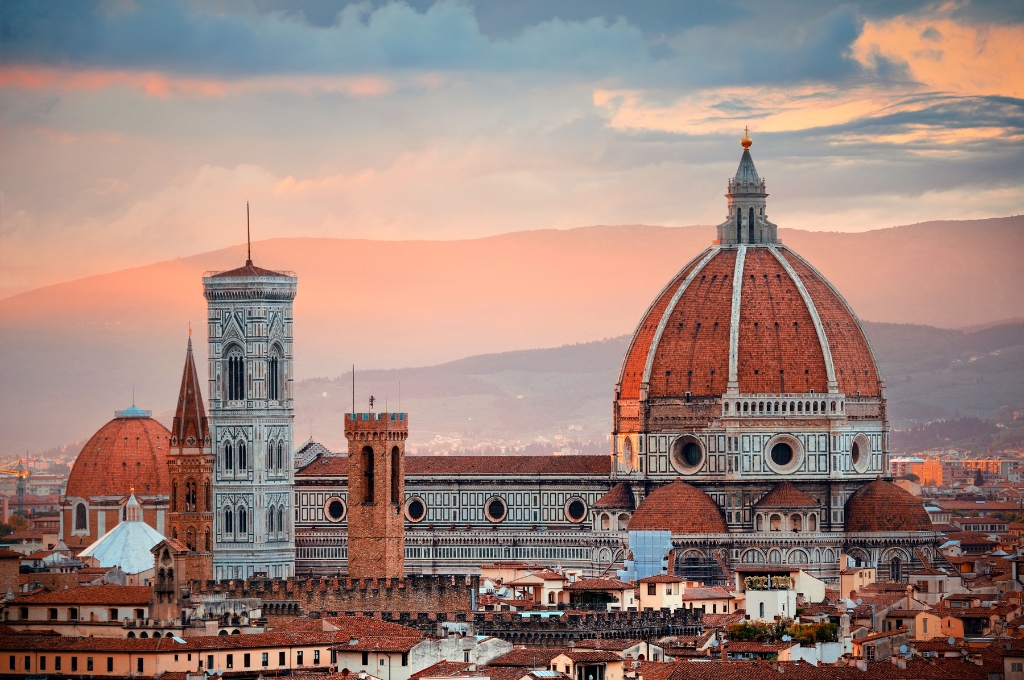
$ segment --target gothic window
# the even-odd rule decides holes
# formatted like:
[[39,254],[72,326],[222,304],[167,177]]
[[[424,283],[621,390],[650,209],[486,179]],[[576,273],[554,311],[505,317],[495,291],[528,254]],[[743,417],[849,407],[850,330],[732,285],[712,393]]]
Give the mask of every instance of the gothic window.
[[224,534],[230,534],[234,532],[234,528],[233,513],[232,509],[229,507],[224,509]]
[[238,517],[239,533],[245,536],[248,532],[248,511],[244,508],[239,508]]
[[283,441],[278,443],[277,452],[277,469],[282,470],[284,469],[284,445]]
[[197,497],[196,482],[189,480],[191,481],[186,482],[185,501],[185,512],[195,512],[197,508],[196,507]]
[[755,234],[754,225],[755,221],[754,216],[754,208],[750,206],[749,211],[749,218],[748,222],[749,242],[754,244],[755,240]]
[[398,447],[394,446],[391,451],[391,504],[397,504],[400,502],[399,495],[401,478],[400,473],[400,452]]
[[284,514],[283,507],[278,509],[277,524],[279,532],[285,533],[286,529],[284,521]]
[[204,511],[209,512],[211,508],[211,492],[210,485],[209,481],[204,481]]
[[268,534],[274,534],[274,529],[275,511],[273,506],[271,506],[268,511],[268,517],[267,528]]
[[186,540],[185,538],[186,545],[190,550],[195,551],[196,547],[196,540],[195,531],[193,527],[189,527],[186,532]]
[[172,481],[171,492],[170,496],[171,508],[171,512],[177,512],[177,500],[178,486],[176,481]]
[[374,453],[372,447],[367,446],[362,449],[364,484],[364,494],[363,503],[374,503]]
[[75,506],[75,529],[78,532],[83,532],[87,529],[88,519],[85,509],[85,503],[80,503]]
[[736,217],[736,238],[738,243],[742,243],[742,227],[741,208],[737,208]]
[[211,552],[211,533],[209,527],[207,527],[204,532],[204,552]]
[[230,471],[233,466],[233,461],[234,451],[231,442],[226,442],[224,447],[223,464],[224,471]]
[[275,346],[271,351],[268,361],[267,372],[267,396],[270,401],[280,401],[280,363],[279,351]]
[[178,536],[177,528],[175,527],[176,528],[172,528],[171,537],[176,540],[177,540]]
[[243,471],[247,470],[247,455],[246,444],[243,442],[239,442],[237,460],[238,464],[237,467],[238,471]]
[[229,401],[236,401],[245,399],[246,387],[245,360],[240,349],[236,347],[230,350],[228,356],[228,397]]

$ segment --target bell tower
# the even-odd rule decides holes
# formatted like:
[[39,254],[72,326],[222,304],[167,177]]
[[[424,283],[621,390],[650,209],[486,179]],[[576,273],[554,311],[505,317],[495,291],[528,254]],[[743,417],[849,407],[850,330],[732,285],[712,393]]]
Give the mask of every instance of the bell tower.
[[183,376],[171,432],[167,460],[170,485],[170,510],[167,522],[167,536],[186,546],[188,551],[182,558],[186,571],[182,576],[188,579],[205,580],[213,578],[213,533],[212,478],[214,462],[209,427],[196,368],[194,362],[190,330]]
[[353,578],[404,578],[404,445],[408,435],[407,413],[381,413],[367,412],[345,414],[345,435],[348,442],[348,577]]

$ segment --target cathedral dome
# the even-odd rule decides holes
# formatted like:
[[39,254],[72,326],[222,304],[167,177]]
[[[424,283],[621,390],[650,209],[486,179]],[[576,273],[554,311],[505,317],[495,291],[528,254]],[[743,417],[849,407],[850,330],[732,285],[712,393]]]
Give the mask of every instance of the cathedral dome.
[[848,500],[845,507],[845,531],[860,533],[933,531],[932,523],[928,514],[919,500],[905,490],[891,483],[876,479],[858,490]]
[[134,487],[138,494],[166,494],[168,487],[167,455],[170,433],[163,425],[151,418],[149,413],[134,407],[117,412],[115,417],[96,432],[85,445],[76,459],[67,482],[65,496],[73,497],[125,496]]
[[677,480],[655,490],[645,498],[630,520],[628,526],[628,531],[669,531],[673,534],[729,533],[725,518],[721,509],[710,496],[692,485]]
[[[687,264],[654,300],[634,334],[620,371],[619,399],[721,397],[735,379],[735,389],[742,394],[829,393],[830,382],[840,394],[878,397],[881,385],[877,365],[865,333],[853,311],[826,279],[800,256],[780,244],[743,248],[715,245]],[[742,285],[736,290],[736,278],[741,277]]]

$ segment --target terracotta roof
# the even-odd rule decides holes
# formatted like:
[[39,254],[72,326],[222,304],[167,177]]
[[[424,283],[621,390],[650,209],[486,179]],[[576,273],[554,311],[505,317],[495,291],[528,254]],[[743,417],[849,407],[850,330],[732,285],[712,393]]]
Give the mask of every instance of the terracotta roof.
[[564,588],[565,590],[578,591],[620,590],[625,590],[633,587],[629,584],[616,579],[606,578],[581,578],[573,582],[567,583]]
[[588,663],[611,662],[623,661],[622,659],[616,652],[599,650],[600,651],[569,651],[564,654],[575,663]]
[[726,651],[732,653],[776,653],[782,650],[787,649],[800,643],[792,642],[769,643],[753,641],[729,641],[726,646]]
[[624,482],[620,482],[613,487],[592,505],[593,508],[599,508],[622,509],[631,510],[635,509],[635,499],[631,488],[629,484]]
[[729,533],[723,511],[705,492],[678,479],[655,490],[644,499],[629,521],[628,527],[629,531],[669,531],[674,534],[700,534],[705,533],[720,534]]
[[212,275],[211,278],[266,277],[288,277],[292,274],[265,269],[252,264],[251,259],[242,266],[231,270],[219,272]]
[[[610,458],[605,455],[573,455],[567,456],[519,455],[489,455],[443,456],[410,455],[405,458],[406,476],[427,475],[451,476],[458,475],[492,476],[499,475],[556,475],[563,476],[598,475],[606,477],[610,472]],[[329,475],[348,476],[348,455],[336,455],[316,459],[295,473],[301,476],[316,476]]]
[[90,586],[35,593],[16,598],[17,605],[40,604],[116,605],[132,605],[141,606],[150,604],[151,587],[145,586],[99,585],[101,586]]
[[745,617],[744,613],[736,612],[737,613],[709,614],[705,613],[702,619],[703,624],[705,628],[724,628],[730,625],[743,621]]
[[876,479],[856,491],[848,500],[845,507],[845,528],[847,532],[859,533],[933,531],[932,524],[928,514],[919,500],[903,489],[891,483]]
[[643,640],[626,638],[622,639],[616,638],[605,638],[603,639],[590,638],[579,640],[576,644],[576,649],[587,649],[604,650],[623,651],[629,648],[643,643]]
[[698,587],[696,588],[687,588],[682,595],[682,601],[721,599],[734,599],[724,588],[718,587]]
[[0,559],[20,559],[23,557],[22,553],[5,548],[0,548]]
[[659,574],[643,578],[638,581],[640,583],[677,583],[684,582],[684,579],[676,576],[665,574]]
[[178,401],[172,426],[172,444],[179,449],[196,447],[201,448],[209,444],[208,437],[208,424],[202,396],[201,387],[194,362],[191,337],[189,336],[185,363]]
[[127,496],[134,486],[137,494],[166,494],[169,487],[167,461],[170,433],[161,423],[149,417],[117,417],[107,423],[96,432],[83,447],[75,461],[67,482],[65,493],[66,497]]
[[788,481],[777,485],[755,503],[755,507],[770,508],[798,508],[819,507],[819,503],[813,498]]
[[[618,382],[621,400],[638,400],[647,374],[648,398],[681,397],[687,391],[695,397],[719,397],[725,392],[729,373],[729,345],[736,249],[726,247],[714,253],[670,308],[672,299],[679,293],[682,283],[710,251],[705,251],[684,266],[655,299],[637,327],[621,368]],[[789,273],[768,248],[747,248],[742,275],[743,279],[739,324],[738,367],[739,392],[747,394],[773,394],[801,392],[827,393],[827,375],[823,350],[807,304]],[[880,387],[878,370],[864,330],[846,302],[817,270],[781,243],[775,249],[799,277],[819,318],[832,356],[839,391],[849,395],[878,396]]]
[[470,662],[461,662],[441,661],[411,675],[409,680],[418,680],[425,677],[453,677],[457,676],[474,664]]
[[540,667],[546,667],[550,665],[551,660],[569,650],[562,648],[519,648],[511,651],[489,662],[488,666],[509,666],[529,668]]

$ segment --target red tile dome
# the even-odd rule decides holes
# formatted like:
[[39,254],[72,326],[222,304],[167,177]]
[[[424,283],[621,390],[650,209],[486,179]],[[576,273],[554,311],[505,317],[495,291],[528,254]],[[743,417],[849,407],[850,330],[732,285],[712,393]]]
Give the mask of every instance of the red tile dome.
[[741,249],[735,245],[714,245],[687,264],[654,300],[635,332],[620,371],[618,391],[620,400],[633,400],[674,397],[718,397],[726,392],[730,375],[730,337],[732,326],[735,276],[740,275],[735,369],[740,394],[828,393],[830,373],[840,394],[874,397],[880,394],[880,375],[865,332],[848,304],[820,273],[798,255],[779,243],[744,246],[742,267],[735,266]]
[[166,494],[169,486],[166,456],[169,444],[170,432],[145,412],[133,407],[120,413],[96,432],[85,445],[76,459],[68,479],[65,495],[69,497],[127,496],[134,487],[136,494]]
[[669,531],[674,534],[729,533],[724,515],[721,509],[710,496],[692,485],[676,480],[655,490],[645,498],[630,520],[628,526],[628,531]]
[[859,533],[933,531],[933,526],[929,516],[919,499],[897,485],[877,479],[862,487],[851,496],[845,505],[845,531]]

